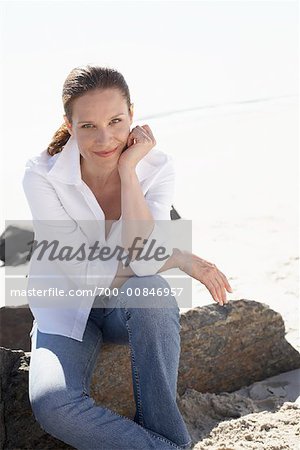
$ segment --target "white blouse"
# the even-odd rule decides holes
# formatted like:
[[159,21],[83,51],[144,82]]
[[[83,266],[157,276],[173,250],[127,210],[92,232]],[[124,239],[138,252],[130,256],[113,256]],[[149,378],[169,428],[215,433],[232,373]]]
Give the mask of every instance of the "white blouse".
[[[37,246],[30,259],[27,288],[28,303],[34,317],[34,325],[42,332],[63,335],[81,341],[90,311],[96,295],[112,295],[109,289],[117,272],[119,262],[116,255],[105,261],[100,258],[87,258],[91,247],[97,243],[97,250],[106,246],[113,250],[117,245],[121,246],[122,214],[119,220],[113,223],[107,238],[105,240],[105,218],[104,213],[90,188],[82,180],[80,166],[80,153],[75,136],[71,136],[61,152],[51,156],[45,150],[27,161],[23,181],[23,188],[32,214],[33,224]],[[145,199],[152,214],[155,224],[141,255],[146,254],[149,246],[154,238],[155,245],[151,252],[152,256],[156,247],[164,246],[167,255],[172,254],[172,248],[169,244],[159,225],[159,221],[170,220],[170,212],[173,201],[175,176],[173,157],[154,147],[136,166],[136,171]],[[137,276],[154,275],[164,264],[166,260],[152,260],[130,261],[130,267]],[[129,255],[124,249],[123,255]],[[44,252],[41,257],[42,246]]]

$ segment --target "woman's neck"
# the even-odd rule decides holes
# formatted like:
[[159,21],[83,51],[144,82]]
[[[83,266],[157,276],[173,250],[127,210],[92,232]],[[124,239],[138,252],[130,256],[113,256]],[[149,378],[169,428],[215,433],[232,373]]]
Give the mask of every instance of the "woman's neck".
[[95,165],[88,165],[84,159],[80,155],[80,160],[81,176],[84,182],[86,182],[89,186],[93,186],[98,188],[103,189],[108,186],[112,186],[120,182],[120,178],[118,170],[118,166],[104,167],[99,168]]

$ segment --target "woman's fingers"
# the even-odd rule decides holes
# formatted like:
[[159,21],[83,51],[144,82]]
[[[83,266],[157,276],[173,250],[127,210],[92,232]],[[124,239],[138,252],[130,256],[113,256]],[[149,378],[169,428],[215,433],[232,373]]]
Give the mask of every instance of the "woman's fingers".
[[139,125],[134,128],[133,128],[132,132],[134,132],[138,134],[142,135],[147,138],[156,143],[154,136],[149,126],[147,125],[139,126]]
[[180,265],[180,269],[189,275],[198,280],[205,285],[210,292],[214,300],[222,305],[228,302],[226,295],[226,290],[229,292],[234,292],[230,285],[226,277],[216,266],[216,265],[197,256],[188,252],[184,252],[181,261]]
[[217,290],[215,285],[212,281],[208,280],[210,281],[205,282],[205,284],[212,296],[214,300],[218,303],[219,303],[219,296],[217,292]]
[[212,268],[211,278],[205,283],[212,295],[214,300],[218,302],[222,305],[226,303],[228,303],[228,301],[226,297],[226,292],[225,288],[227,287],[231,288],[224,274],[223,274],[214,266],[213,270]]
[[220,294],[220,299],[221,299],[223,303],[227,303],[226,293],[225,288],[224,282],[220,275],[219,273],[216,279],[216,283],[218,283],[219,287],[218,291]]
[[225,275],[220,271],[219,271],[222,278],[224,282],[225,286],[225,287],[227,290],[227,291],[232,293],[233,291],[233,290],[228,281]]
[[140,126],[136,126],[131,132],[135,138],[145,140],[151,142],[152,142],[152,138],[151,137],[148,133],[147,130]]
[[212,264],[210,269],[209,271],[211,279],[212,284],[213,283],[215,291],[216,291],[217,295],[217,301],[221,303],[225,300],[224,297],[223,292],[223,288],[222,283],[219,282],[218,279],[220,277],[218,268],[214,265],[216,264]]
[[212,270],[214,273],[215,282],[216,290],[217,291],[219,296],[219,300],[224,304],[224,303],[228,303],[228,301],[226,297],[226,290],[229,292],[233,292],[233,291],[225,275],[214,265]]
[[147,125],[143,125],[142,128],[146,130],[153,142],[156,144],[156,142],[153,134],[149,126]]
[[127,147],[129,147],[133,144],[131,143],[134,143],[134,138],[132,132],[131,132],[128,137],[127,142]]

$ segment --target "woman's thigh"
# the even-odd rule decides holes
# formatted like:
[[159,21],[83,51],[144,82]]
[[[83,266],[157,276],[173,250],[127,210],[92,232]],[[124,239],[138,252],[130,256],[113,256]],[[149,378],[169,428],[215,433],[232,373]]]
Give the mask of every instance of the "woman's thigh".
[[143,323],[146,321],[150,328],[154,321],[158,326],[158,322],[165,323],[165,317],[172,317],[172,312],[179,317],[180,311],[175,297],[170,295],[171,289],[167,281],[161,275],[156,274],[142,277],[134,276],[130,277],[119,289],[118,295],[110,299],[109,303],[104,311],[103,323],[102,324],[103,342],[110,342],[118,344],[129,344],[129,339],[128,326],[127,322],[133,308],[138,315]]
[[[103,310],[103,319],[101,327],[102,335],[104,343],[112,343],[117,344],[128,345],[129,343],[128,331],[126,327],[126,322],[124,314],[123,298],[121,294],[112,296],[106,304],[106,306]],[[96,307],[94,314],[100,315],[99,314]],[[123,290],[121,286],[120,291]]]

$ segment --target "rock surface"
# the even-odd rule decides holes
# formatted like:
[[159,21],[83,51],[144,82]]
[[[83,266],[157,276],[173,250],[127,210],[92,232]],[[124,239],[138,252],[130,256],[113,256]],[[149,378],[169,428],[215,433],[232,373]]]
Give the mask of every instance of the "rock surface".
[[15,307],[0,307],[0,346],[5,347],[11,349],[21,349],[24,351],[30,351],[30,338],[29,334],[31,330],[33,321],[33,316],[27,304],[23,306]]
[[16,266],[25,263],[29,258],[30,260],[30,255],[34,233],[32,229],[25,229],[18,226],[9,225],[1,235],[0,238],[0,260],[4,262],[6,266]]
[[[284,338],[284,326],[281,316],[266,305],[254,301],[238,300],[224,307],[212,305],[187,311],[181,317],[181,354],[178,381],[178,404],[190,431],[197,449],[238,449],[240,444],[238,434],[250,446],[242,448],[261,449],[266,435],[270,437],[273,432],[275,441],[278,434],[284,434],[287,444],[284,448],[294,449],[292,441],[299,432],[299,405],[286,402],[287,398],[283,394],[284,386],[272,385],[275,390],[269,399],[270,391],[264,384],[249,386],[253,383],[277,374],[295,369],[300,367],[300,355]],[[31,411],[28,395],[28,367],[30,360],[30,353],[25,353],[21,350],[14,350],[0,348],[1,360],[1,448],[10,449],[51,449],[70,448],[43,431],[35,421]],[[131,376],[130,354],[128,346],[104,344],[95,367],[92,383],[91,392],[97,403],[108,407],[123,415],[132,418],[135,412]],[[271,421],[271,427],[263,424],[269,410],[267,421]],[[278,427],[274,425],[278,414]],[[285,402],[283,409],[277,409]],[[231,442],[231,447],[223,442]]]
[[48,449],[62,449],[71,447],[54,438],[46,433],[35,420],[31,410],[28,394],[28,374],[30,359],[30,353],[25,353],[20,350],[12,350],[0,348],[1,403],[0,444],[0,449],[12,449],[16,450],[27,449],[37,449],[41,450]]
[[300,355],[285,339],[285,326],[281,315],[264,303],[248,300],[231,301],[224,307],[215,304],[191,309],[181,316],[181,356],[179,372],[179,384],[178,389],[181,395],[188,387],[203,392],[210,392],[233,391],[241,387],[277,374],[295,369],[300,367]]

